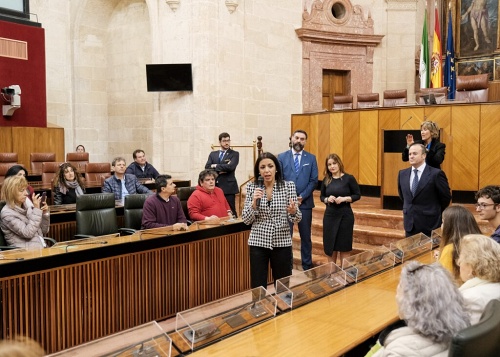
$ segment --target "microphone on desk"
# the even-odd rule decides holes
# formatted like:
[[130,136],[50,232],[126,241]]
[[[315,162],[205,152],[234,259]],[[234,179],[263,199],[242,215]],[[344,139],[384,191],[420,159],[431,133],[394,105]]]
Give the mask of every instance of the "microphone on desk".
[[[259,176],[257,182],[257,184],[258,188],[262,188],[263,189],[264,184],[264,180],[262,176]],[[261,202],[261,198],[257,198],[256,201],[256,207],[259,208]]]
[[402,129],[406,123],[407,124],[412,118],[412,116],[410,116],[401,126]]
[[106,241],[99,241],[95,242],[90,242],[78,243],[70,244],[66,245],[66,252],[67,252],[69,247],[74,246],[87,245],[91,245],[96,244],[101,245],[108,244],[108,242]]
[[139,235],[139,240],[142,240],[142,236],[143,234],[155,236],[165,236],[165,237],[173,235],[170,233],[166,233],[162,232],[162,233],[149,232],[145,231],[141,231]]

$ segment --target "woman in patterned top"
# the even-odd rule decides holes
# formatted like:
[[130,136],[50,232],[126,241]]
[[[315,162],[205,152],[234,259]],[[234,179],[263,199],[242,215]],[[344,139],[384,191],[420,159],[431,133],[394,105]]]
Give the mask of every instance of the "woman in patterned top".
[[257,159],[254,169],[255,181],[248,183],[246,190],[246,197],[242,217],[244,223],[252,226],[248,242],[250,251],[251,288],[261,287],[267,288],[268,265],[270,261],[274,281],[292,274],[292,265],[293,261],[291,236],[289,222],[300,222],[302,215],[298,208],[295,183],[282,180],[279,163],[276,157],[270,153],[264,153]]

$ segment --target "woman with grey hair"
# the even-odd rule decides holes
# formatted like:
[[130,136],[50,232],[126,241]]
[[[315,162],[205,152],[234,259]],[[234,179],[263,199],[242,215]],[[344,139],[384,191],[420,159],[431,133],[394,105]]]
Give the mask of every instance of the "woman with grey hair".
[[447,356],[450,342],[453,335],[470,325],[469,318],[465,308],[463,298],[446,270],[438,263],[426,265],[411,260],[402,270],[396,296],[400,318],[405,321],[406,326],[395,329],[388,333],[383,340],[381,333],[380,343],[384,346],[372,356]]
[[421,125],[421,136],[422,140],[417,140],[415,141],[412,134],[407,134],[406,139],[407,145],[402,154],[402,161],[407,162],[409,161],[409,148],[414,143],[419,143],[425,146],[426,150],[426,164],[432,167],[440,169],[445,157],[445,153],[446,145],[439,140],[439,127],[437,123],[430,121],[424,121]]

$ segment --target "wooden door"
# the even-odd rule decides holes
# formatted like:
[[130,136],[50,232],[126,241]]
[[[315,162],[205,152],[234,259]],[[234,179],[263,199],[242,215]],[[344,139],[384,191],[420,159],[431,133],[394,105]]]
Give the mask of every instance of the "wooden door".
[[332,110],[333,106],[333,97],[336,95],[346,95],[350,94],[350,71],[330,70],[323,70],[322,91],[322,105],[323,109],[328,110]]

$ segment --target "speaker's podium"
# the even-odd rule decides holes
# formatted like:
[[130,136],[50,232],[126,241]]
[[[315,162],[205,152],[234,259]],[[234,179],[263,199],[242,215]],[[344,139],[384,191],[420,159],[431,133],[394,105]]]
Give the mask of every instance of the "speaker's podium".
[[382,147],[382,177],[381,194],[382,208],[385,209],[402,210],[403,203],[399,197],[398,190],[398,174],[400,170],[410,167],[409,162],[402,162],[402,153],[406,145],[406,135],[409,134],[413,135],[414,141],[421,140],[421,134],[420,130],[383,130],[382,136],[383,140]]

